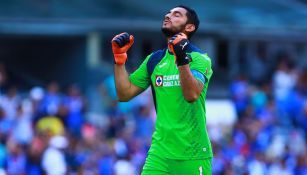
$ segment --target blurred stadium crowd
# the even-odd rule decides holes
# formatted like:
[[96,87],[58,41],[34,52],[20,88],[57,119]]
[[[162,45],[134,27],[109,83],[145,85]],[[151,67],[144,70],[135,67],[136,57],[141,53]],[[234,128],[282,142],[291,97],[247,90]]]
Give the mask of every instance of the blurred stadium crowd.
[[[69,86],[66,91],[61,89],[57,82],[51,82],[45,87],[34,87],[28,91],[19,90],[17,86],[12,85],[4,86],[8,77],[5,69],[5,65],[1,64],[0,69],[0,83],[1,87],[0,102],[0,174],[21,175],[38,175],[46,173],[50,175],[73,174],[119,174],[137,175],[143,164],[149,147],[154,126],[154,110],[152,107],[150,91],[147,91],[129,103],[117,103],[113,76],[108,77],[90,93],[98,103],[98,108],[103,109],[103,114],[94,113],[90,108],[95,105],[93,101],[89,102],[78,86],[74,85]],[[100,97],[104,101],[99,101]]]
[[[71,174],[130,175],[139,174],[145,159],[151,140],[151,135],[154,129],[155,113],[149,89],[129,103],[117,103],[113,75],[106,78],[89,92],[82,92],[77,85],[72,84],[67,89],[60,88],[57,82],[51,82],[45,87],[34,87],[27,91],[21,90],[16,86],[11,85],[7,86],[6,81],[10,78],[6,72],[5,65],[0,63],[0,170],[0,174],[21,175],[40,175],[45,173],[51,175]],[[213,174],[290,175],[307,175],[307,71],[284,54],[279,56],[271,65],[259,55],[249,59],[250,74],[241,74],[229,84],[231,98],[237,113],[238,118],[234,125],[219,127],[208,126],[214,150],[213,169]],[[94,112],[93,106],[98,107],[103,112]]]
[[264,57],[259,54],[249,60],[248,68],[250,73],[240,75],[230,84],[230,93],[237,112],[238,118],[237,122],[230,129],[221,128],[212,132],[211,137],[213,143],[215,155],[213,166],[214,172],[218,174],[243,174],[260,175],[264,174],[275,175],[303,175],[307,174],[307,97],[307,71],[305,66],[296,64],[289,55],[282,53],[276,57],[275,61],[271,62],[265,61]]

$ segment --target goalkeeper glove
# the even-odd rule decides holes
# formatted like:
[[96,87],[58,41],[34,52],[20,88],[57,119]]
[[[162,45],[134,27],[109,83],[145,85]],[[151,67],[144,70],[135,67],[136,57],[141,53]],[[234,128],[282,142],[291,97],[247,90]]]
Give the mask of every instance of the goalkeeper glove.
[[184,65],[189,64],[192,60],[190,56],[186,54],[186,51],[188,47],[190,44],[189,40],[188,40],[186,35],[183,33],[179,33],[170,38],[168,42],[168,47],[170,50],[175,56],[177,66],[180,66]]
[[134,42],[134,37],[126,32],[119,34],[114,37],[111,42],[112,44],[112,49],[114,57],[115,63],[116,64],[121,65],[125,64],[125,63],[127,59],[127,52]]

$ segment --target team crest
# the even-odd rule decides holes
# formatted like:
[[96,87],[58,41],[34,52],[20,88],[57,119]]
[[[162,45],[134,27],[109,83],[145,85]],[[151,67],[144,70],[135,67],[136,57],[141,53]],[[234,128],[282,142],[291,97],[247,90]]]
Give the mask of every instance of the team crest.
[[157,87],[159,87],[163,85],[163,77],[159,75],[157,75],[156,78],[155,83]]

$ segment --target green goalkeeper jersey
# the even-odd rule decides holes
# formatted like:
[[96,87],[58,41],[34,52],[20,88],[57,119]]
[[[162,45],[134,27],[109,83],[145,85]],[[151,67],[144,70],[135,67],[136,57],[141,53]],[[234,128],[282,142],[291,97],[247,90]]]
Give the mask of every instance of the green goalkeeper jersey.
[[153,54],[148,56],[137,70],[130,75],[130,81],[135,85],[143,89],[145,89],[152,85],[153,97],[155,102],[157,117],[155,130],[152,137],[152,143],[148,154],[156,154],[171,159],[184,160],[208,158],[213,156],[211,144],[208,135],[206,127],[206,116],[205,99],[209,81],[212,75],[211,61],[207,54],[203,53],[196,47],[191,45],[188,50],[188,54],[191,56],[192,60],[189,64],[191,72],[195,78],[204,84],[204,87],[198,99],[191,103],[187,102],[184,98],[180,84],[179,70],[176,65],[174,56],[167,49],[160,50],[159,61],[153,65],[154,67],[151,73],[148,72],[148,68],[152,63],[148,64]]

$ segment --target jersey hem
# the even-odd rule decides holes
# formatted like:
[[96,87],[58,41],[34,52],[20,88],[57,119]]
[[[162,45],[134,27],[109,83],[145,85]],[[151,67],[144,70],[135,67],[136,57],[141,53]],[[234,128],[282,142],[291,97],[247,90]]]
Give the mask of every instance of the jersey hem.
[[179,160],[200,160],[209,158],[213,158],[213,154],[208,155],[204,156],[194,157],[184,157],[186,156],[182,157],[178,156],[180,157],[175,157],[169,156],[171,157],[167,156],[163,156],[158,154],[152,153],[147,153],[150,154],[155,155],[159,157],[166,158],[164,159]]
[[179,160],[200,160],[204,159],[211,158],[214,156],[212,155],[213,156],[209,156],[195,157],[191,157],[193,158],[187,157],[167,157],[166,155],[166,159]]

